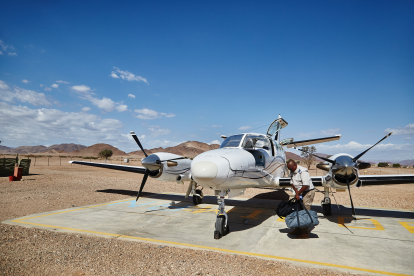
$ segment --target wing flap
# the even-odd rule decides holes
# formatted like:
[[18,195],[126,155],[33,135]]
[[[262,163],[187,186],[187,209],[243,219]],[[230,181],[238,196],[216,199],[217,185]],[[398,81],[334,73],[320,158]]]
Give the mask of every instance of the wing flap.
[[103,168],[110,169],[125,171],[136,173],[145,174],[146,168],[142,167],[134,166],[121,165],[102,163],[87,162],[81,161],[69,161],[69,163],[76,164],[84,165],[89,166],[99,167]]
[[292,143],[286,144],[287,148],[299,147],[304,146],[311,145],[315,144],[328,142],[338,140],[341,138],[341,135],[336,135],[334,136],[322,138],[305,140],[297,141],[293,141],[291,142]]

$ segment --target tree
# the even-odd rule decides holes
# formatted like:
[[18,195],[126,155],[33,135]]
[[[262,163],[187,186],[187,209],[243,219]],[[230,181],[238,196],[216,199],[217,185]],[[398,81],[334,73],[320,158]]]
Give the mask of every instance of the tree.
[[388,167],[389,166],[388,163],[384,162],[380,162],[379,164],[378,162],[378,167]]
[[107,158],[111,157],[113,154],[112,150],[108,149],[104,149],[106,150],[102,150],[99,154],[98,156],[102,158],[106,158],[104,159],[107,160]]
[[392,165],[394,166],[392,167],[396,168],[400,168],[402,166],[398,163],[396,163]]
[[316,148],[313,146],[310,147],[306,146],[301,148],[303,149],[302,150],[306,152],[301,152],[301,156],[303,157],[303,163],[307,166],[308,170],[312,164],[316,159],[312,154],[316,152]]

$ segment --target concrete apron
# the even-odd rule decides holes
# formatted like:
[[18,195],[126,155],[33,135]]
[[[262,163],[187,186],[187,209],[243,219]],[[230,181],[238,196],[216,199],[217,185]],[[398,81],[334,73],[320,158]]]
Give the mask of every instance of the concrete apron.
[[226,208],[229,218],[230,233],[219,240],[214,240],[215,220],[217,209],[216,198],[212,196],[205,196],[201,205],[194,206],[191,198],[185,199],[183,194],[155,194],[147,193],[137,202],[133,199],[75,208],[23,217],[2,222],[9,224],[40,228],[65,232],[83,233],[108,237],[142,241],[253,256],[272,259],[289,261],[321,268],[333,268],[359,273],[397,275],[411,275],[414,271],[414,228],[414,211],[407,210],[358,207],[356,211],[358,220],[350,220],[351,211],[349,207],[332,205],[332,216],[324,217],[320,206],[315,205],[311,208],[318,212],[320,224],[311,233],[308,239],[299,239],[288,234],[289,230],[284,221],[275,214],[275,209],[280,201],[238,198],[226,200]]

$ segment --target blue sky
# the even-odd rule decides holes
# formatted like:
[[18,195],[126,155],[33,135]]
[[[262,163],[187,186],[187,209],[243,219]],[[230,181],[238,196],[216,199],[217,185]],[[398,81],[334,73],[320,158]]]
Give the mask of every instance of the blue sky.
[[146,148],[173,146],[184,141],[193,140],[210,143],[220,141],[220,134],[230,135],[257,128],[254,132],[265,133],[268,126],[280,113],[290,125],[282,131],[282,137],[298,140],[342,134],[341,140],[315,146],[319,152],[330,154],[345,152],[355,155],[379,140],[389,131],[395,131],[393,135],[366,155],[366,159],[395,161],[414,158],[414,35],[414,1],[34,1],[3,1],[0,10],[0,103],[1,145],[13,147],[24,145],[48,145],[64,143],[80,143],[88,146],[97,143],[109,143],[127,152],[139,149],[127,134],[132,130],[138,134]]

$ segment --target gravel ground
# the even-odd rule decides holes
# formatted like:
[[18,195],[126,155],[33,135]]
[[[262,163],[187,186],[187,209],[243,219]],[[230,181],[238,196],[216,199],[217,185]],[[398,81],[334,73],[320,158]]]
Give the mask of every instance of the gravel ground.
[[[9,275],[151,275],[285,275],[351,275],[337,270],[311,268],[293,263],[208,251],[156,245],[139,241],[128,241],[78,234],[60,233],[47,230],[0,224],[1,237],[0,252],[0,275]],[[137,190],[142,179],[141,175],[73,165],[52,167],[38,166],[31,168],[31,176],[25,176],[21,182],[10,182],[4,177],[0,178],[0,221],[38,213],[80,206],[89,205],[130,198],[130,196],[97,191],[108,189]],[[355,206],[387,207],[409,209],[414,209],[413,197],[414,193],[414,184],[387,186],[369,186],[352,190]],[[186,192],[186,186],[149,179],[144,190],[148,192]],[[283,199],[288,196],[284,191],[270,192],[268,190],[250,189],[245,192],[245,197]],[[335,193],[338,204],[349,205],[348,193]],[[318,193],[314,202],[318,202],[323,198]],[[214,192],[206,190],[206,195]]]

